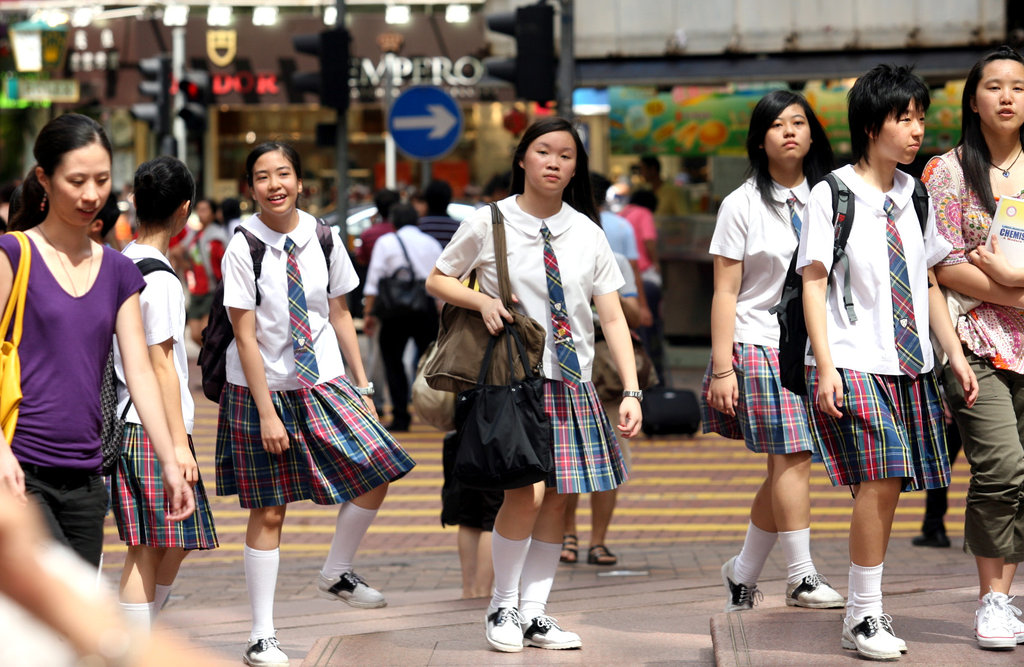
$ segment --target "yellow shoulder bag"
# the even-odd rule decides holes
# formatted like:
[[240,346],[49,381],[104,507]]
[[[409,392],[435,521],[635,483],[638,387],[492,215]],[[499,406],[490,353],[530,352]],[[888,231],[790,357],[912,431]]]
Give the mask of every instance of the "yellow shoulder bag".
[[[8,444],[12,441],[22,399],[20,362],[17,349],[22,335],[22,325],[31,260],[31,248],[27,236],[21,232],[9,232],[17,237],[21,247],[21,254],[17,272],[14,277],[11,292],[0,325],[0,332],[4,332],[5,338],[0,348],[0,425]],[[10,340],[6,340],[6,333],[10,328],[13,317],[13,329]]]

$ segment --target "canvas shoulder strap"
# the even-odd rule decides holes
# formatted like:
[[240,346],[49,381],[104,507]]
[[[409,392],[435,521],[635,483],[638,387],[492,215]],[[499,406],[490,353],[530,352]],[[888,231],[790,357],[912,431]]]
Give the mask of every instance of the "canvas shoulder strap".
[[506,309],[511,309],[513,304],[512,293],[507,260],[507,250],[504,223],[503,217],[496,203],[489,203],[491,209],[493,234],[495,250],[495,255],[500,297]]

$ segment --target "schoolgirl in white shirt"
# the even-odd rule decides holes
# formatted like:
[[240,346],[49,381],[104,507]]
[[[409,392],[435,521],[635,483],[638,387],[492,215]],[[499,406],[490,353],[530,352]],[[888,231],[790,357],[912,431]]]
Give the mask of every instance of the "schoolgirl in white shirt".
[[176,458],[195,498],[195,512],[183,522],[171,523],[165,517],[160,465],[134,405],[130,406],[123,365],[117,344],[113,347],[119,401],[116,415],[126,415],[122,451],[111,477],[112,508],[120,538],[128,545],[119,588],[121,608],[137,627],[148,628],[166,601],[182,561],[191,550],[217,548],[217,542],[211,509],[197,465],[191,439],[194,419],[194,406],[188,383],[188,362],[183,335],[187,325],[182,284],[171,268],[166,255],[171,237],[184,229],[195,194],[194,179],[185,165],[174,157],[162,156],[141,165],[134,175],[133,196],[139,220],[139,236],[122,253],[134,261],[146,260],[162,262],[167,270],[154,270],[145,275],[146,287],[139,296],[146,341],[160,388],[160,396],[175,447]]
[[388,483],[406,474],[415,464],[378,421],[360,357],[356,332],[344,296],[359,282],[343,245],[335,232],[329,268],[316,232],[317,221],[296,207],[302,187],[300,157],[289,145],[270,141],[254,148],[246,160],[246,176],[260,212],[241,225],[266,245],[257,286],[248,242],[241,232],[231,240],[224,257],[224,300],[236,335],[227,352],[227,382],[220,401],[217,448],[217,490],[220,495],[238,494],[241,505],[250,509],[244,554],[245,575],[253,614],[253,627],[243,659],[249,665],[288,665],[288,658],[279,647],[273,622],[273,603],[279,559],[279,544],[287,503],[305,498],[319,504],[341,504],[330,549],[317,581],[319,595],[363,608],[384,607],[386,599],[351,570],[356,549],[386,496]]
[[[883,562],[900,491],[949,485],[949,474],[941,400],[933,368],[929,329],[933,329],[970,404],[977,395],[977,381],[965,358],[931,268],[948,254],[951,245],[937,234],[932,206],[923,232],[912,202],[915,181],[896,167],[913,161],[924,135],[924,118],[930,99],[927,86],[907,68],[881,64],[857,80],[847,97],[854,164],[835,171],[855,197],[852,229],[846,249],[850,270],[837,267],[832,291],[828,290],[835,232],[829,185],[820,183],[813,191],[797,257],[804,284],[804,309],[810,347],[806,371],[809,396],[813,401],[812,429],[833,485],[850,485],[855,497],[849,537],[850,562],[848,601],[840,644],[868,659],[891,660],[907,650],[906,642],[896,636],[889,616],[883,613],[881,581]],[[857,322],[851,322],[841,302],[844,282],[850,281]]]
[[[545,409],[553,424],[555,470],[548,482],[505,491],[504,502],[495,521],[492,544],[495,584],[485,623],[487,641],[498,651],[519,652],[525,645],[548,649],[578,648],[583,644],[577,634],[563,630],[544,612],[559,560],[565,502],[562,494],[610,490],[625,481],[626,473],[616,439],[590,379],[594,339],[590,300],[594,303],[625,389],[618,428],[626,438],[637,434],[642,419],[632,346],[616,290],[624,283],[598,219],[590,186],[587,155],[578,134],[567,120],[552,117],[536,121],[526,130],[513,157],[512,196],[498,203],[505,220],[510,280],[521,310],[552,331],[552,308],[545,271],[545,236],[549,236],[564,291],[564,304],[580,371],[578,379],[561,373],[553,336],[549,334],[544,353]],[[444,250],[427,282],[428,290],[446,302],[480,311],[488,330],[496,335],[511,318],[498,297],[497,278],[489,210],[482,209],[464,222]],[[481,292],[471,290],[459,281],[476,268]]]
[[745,440],[748,450],[767,455],[767,475],[754,498],[747,533],[741,552],[722,566],[722,577],[727,593],[726,611],[750,610],[758,598],[757,580],[776,541],[780,541],[787,568],[786,605],[813,608],[843,607],[843,598],[816,569],[810,553],[810,468],[814,444],[809,427],[806,400],[782,387],[779,369],[779,323],[769,309],[780,301],[786,275],[797,245],[810,189],[832,167],[833,157],[827,135],[806,100],[796,93],[779,89],[762,98],[752,112],[747,142],[751,176],[722,202],[710,248],[714,261],[715,290],[712,302],[712,358],[704,378],[702,413],[703,430]]

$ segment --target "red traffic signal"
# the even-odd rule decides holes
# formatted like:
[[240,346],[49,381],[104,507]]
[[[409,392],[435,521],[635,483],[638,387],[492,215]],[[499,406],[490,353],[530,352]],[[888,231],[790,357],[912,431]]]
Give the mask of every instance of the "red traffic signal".
[[178,87],[183,99],[183,105],[178,114],[185,122],[186,126],[189,130],[200,132],[204,131],[207,125],[208,107],[213,101],[210,73],[204,70],[186,69],[183,73]]

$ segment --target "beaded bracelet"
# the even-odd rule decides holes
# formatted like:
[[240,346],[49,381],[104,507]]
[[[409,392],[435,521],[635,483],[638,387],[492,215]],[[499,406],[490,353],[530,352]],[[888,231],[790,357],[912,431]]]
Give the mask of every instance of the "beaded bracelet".
[[722,379],[731,375],[735,373],[735,368],[731,368],[727,370],[719,373],[711,373],[712,378],[717,379]]

